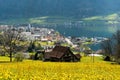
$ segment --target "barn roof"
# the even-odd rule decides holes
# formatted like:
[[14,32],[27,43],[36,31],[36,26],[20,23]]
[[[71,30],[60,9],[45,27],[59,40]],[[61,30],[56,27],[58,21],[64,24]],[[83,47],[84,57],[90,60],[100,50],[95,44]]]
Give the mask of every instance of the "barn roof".
[[54,50],[53,48],[53,51],[45,53],[45,58],[48,59],[51,57],[57,58],[60,59],[66,52],[67,51],[71,52],[69,47],[58,46],[55,46]]
[[61,58],[64,54],[64,53],[56,51],[51,51],[53,52],[49,52],[45,53],[45,58],[48,59],[51,57],[57,58]]
[[54,51],[65,52],[70,49],[69,47],[59,46],[54,46],[56,47],[52,50]]

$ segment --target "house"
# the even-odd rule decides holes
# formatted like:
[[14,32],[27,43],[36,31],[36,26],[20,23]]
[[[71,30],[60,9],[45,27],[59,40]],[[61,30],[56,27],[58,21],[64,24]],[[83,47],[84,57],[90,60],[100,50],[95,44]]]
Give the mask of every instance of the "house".
[[51,52],[46,52],[43,57],[44,57],[44,61],[48,61],[61,62],[76,62],[80,61],[80,56],[77,55],[77,56],[73,54],[73,53],[70,49],[69,47],[59,46],[55,46]]
[[20,34],[22,38],[22,40],[33,40],[33,38],[31,32],[21,32],[21,34]]

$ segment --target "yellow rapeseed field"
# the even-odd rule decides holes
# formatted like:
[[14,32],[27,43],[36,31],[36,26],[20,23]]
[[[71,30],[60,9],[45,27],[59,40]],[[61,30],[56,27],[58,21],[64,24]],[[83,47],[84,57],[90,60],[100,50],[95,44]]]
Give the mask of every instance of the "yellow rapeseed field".
[[95,60],[94,64],[90,58],[87,59],[89,60],[85,59],[84,59],[80,62],[74,62],[76,63],[70,62],[71,63],[63,62],[46,62],[38,61],[26,60],[22,62],[2,63],[0,63],[0,80],[120,80],[120,76],[119,78],[120,72],[120,65],[114,64],[108,63],[110,62],[99,61]]

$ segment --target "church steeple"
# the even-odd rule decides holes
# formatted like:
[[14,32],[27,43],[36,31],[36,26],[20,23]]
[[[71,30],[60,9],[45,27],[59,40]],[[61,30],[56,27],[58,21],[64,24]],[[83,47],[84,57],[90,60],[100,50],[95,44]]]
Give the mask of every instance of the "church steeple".
[[28,24],[28,32],[31,32],[31,24]]

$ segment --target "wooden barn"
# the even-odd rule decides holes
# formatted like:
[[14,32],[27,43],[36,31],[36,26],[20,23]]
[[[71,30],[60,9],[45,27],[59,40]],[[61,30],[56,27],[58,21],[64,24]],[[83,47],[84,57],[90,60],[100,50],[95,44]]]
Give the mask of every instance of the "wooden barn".
[[55,46],[53,50],[50,52],[46,52],[44,55],[44,61],[49,61],[62,62],[76,62],[80,61],[80,56],[81,58],[80,54],[78,54],[74,55],[72,51],[71,51],[69,47],[59,46]]

